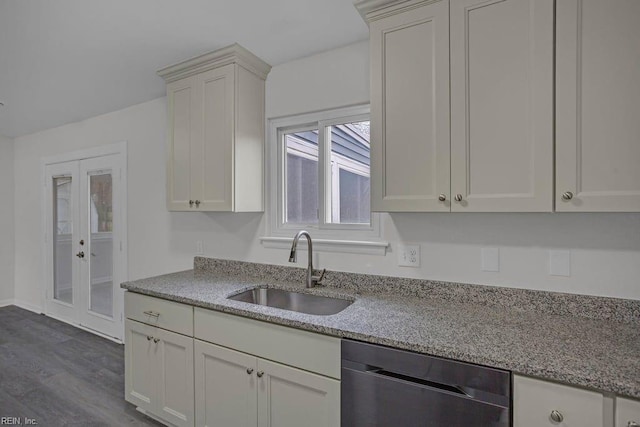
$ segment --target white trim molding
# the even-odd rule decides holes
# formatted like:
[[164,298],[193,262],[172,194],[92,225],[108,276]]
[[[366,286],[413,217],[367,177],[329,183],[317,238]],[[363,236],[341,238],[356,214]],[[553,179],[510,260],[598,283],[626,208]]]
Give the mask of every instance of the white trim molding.
[[[387,242],[381,241],[336,240],[331,239],[313,239],[313,249],[322,252],[329,252],[352,253],[385,256],[387,249],[391,245]],[[264,236],[259,238],[265,248],[290,249],[293,241],[293,237],[270,237]],[[306,250],[306,243],[299,247],[300,250]]]

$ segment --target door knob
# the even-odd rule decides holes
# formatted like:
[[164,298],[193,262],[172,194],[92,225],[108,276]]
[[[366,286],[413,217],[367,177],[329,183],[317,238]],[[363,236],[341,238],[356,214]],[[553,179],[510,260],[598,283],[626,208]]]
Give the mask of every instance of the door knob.
[[84,252],[82,251],[79,252],[75,255],[79,258],[84,258],[85,256]]

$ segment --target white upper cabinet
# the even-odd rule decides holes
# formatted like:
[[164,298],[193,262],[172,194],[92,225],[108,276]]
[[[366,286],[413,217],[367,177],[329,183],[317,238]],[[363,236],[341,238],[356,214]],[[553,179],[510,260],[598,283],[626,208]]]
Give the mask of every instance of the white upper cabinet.
[[394,2],[381,6],[379,2],[364,0],[356,5],[369,21],[371,50],[371,86],[372,206],[374,211],[409,211],[524,212],[553,210],[553,46],[554,0],[444,0],[436,2]]
[[452,211],[483,212],[529,212],[553,210],[553,42],[554,0],[451,0],[451,181]]
[[556,211],[640,211],[640,2],[636,0],[562,0],[557,2],[556,93]]
[[[441,1],[373,20],[370,24],[371,58],[371,105],[372,211],[449,211],[448,197],[450,189],[449,82],[449,2]],[[441,193],[448,198],[444,201],[438,200]]]
[[167,185],[167,205],[169,210],[180,211],[263,211],[264,115],[264,82],[271,67],[238,44],[161,69],[158,73],[167,83],[168,122]]

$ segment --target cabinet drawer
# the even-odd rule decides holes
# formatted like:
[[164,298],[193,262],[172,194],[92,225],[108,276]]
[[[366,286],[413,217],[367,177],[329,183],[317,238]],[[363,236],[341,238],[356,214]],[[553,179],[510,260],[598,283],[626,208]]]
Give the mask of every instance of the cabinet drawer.
[[127,318],[155,326],[189,336],[193,336],[193,307],[175,302],[130,292],[125,292],[125,314]]
[[338,379],[340,378],[340,339],[297,329],[268,323],[200,308],[196,308],[194,316],[194,329],[196,338],[284,364]]
[[616,397],[615,404],[615,427],[623,427],[640,426],[640,401],[624,398]]
[[[604,411],[604,396],[596,392],[521,376],[513,376],[514,387],[513,394],[514,427],[572,426],[589,427],[603,427]],[[554,421],[551,414],[556,411],[555,417],[561,417],[561,421]]]

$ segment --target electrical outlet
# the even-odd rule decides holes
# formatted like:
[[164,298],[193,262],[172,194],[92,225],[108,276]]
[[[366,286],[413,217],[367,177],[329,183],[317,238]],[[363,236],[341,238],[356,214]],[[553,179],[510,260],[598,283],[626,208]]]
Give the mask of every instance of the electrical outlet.
[[482,271],[491,272],[500,272],[499,253],[499,248],[484,247],[486,248],[481,248]]
[[199,241],[196,241],[196,254],[198,255],[202,255],[204,252],[203,247],[203,243],[201,240],[197,240]]
[[420,245],[398,244],[398,266],[416,267],[420,267]]
[[556,276],[563,276],[567,277],[571,276],[571,254],[569,250],[549,250],[549,274]]

